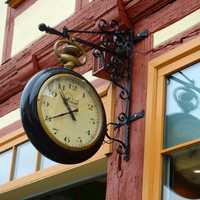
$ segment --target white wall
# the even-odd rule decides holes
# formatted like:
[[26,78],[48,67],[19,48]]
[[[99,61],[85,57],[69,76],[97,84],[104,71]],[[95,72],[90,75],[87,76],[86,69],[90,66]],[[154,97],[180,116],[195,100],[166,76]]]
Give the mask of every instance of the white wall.
[[67,18],[74,13],[75,9],[75,0],[55,0],[57,1],[51,0],[38,0],[30,7],[21,14],[20,15],[16,17],[14,24],[14,35],[11,55],[13,56],[14,55],[22,50],[28,45],[43,35],[45,33],[38,31],[38,26],[40,23],[44,23],[52,27],[58,24],[62,21]]
[[170,39],[175,36],[187,30],[200,23],[200,9],[196,10],[196,11],[181,19],[167,27],[158,31],[153,34],[153,47],[156,47]]

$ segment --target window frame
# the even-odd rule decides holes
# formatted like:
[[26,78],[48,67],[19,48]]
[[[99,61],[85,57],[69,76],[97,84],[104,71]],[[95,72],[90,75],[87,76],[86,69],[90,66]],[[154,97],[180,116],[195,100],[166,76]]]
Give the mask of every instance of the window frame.
[[187,142],[168,148],[164,149],[163,144],[164,127],[165,107],[165,99],[166,89],[165,84],[166,76],[176,72],[176,71],[181,70],[196,62],[200,61],[200,37],[195,38],[182,44],[176,48],[150,61],[148,67],[148,74],[147,97],[146,117],[145,132],[145,144],[144,159],[143,188],[142,199],[145,200],[147,199],[152,200],[161,200],[162,188],[163,164],[163,155],[167,155],[176,150],[183,148],[188,147],[194,144],[200,144],[200,139],[198,139]]

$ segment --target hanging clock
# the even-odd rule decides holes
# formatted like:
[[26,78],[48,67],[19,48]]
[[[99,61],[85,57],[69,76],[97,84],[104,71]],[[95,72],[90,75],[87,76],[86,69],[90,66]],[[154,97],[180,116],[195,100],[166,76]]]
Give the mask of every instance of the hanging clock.
[[104,138],[106,131],[106,120],[105,111],[100,98],[93,86],[81,75],[69,69],[62,67],[54,67],[41,71],[32,78],[25,87],[22,94],[20,103],[21,111],[21,115],[23,126],[32,144],[44,155],[50,159],[60,163],[69,164],[78,163],[88,159],[95,154],[100,147]]

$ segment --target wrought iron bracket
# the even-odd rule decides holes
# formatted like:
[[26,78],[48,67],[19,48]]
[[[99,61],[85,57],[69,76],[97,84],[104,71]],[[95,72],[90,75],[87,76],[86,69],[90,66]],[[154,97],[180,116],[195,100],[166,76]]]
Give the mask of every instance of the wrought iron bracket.
[[[66,38],[70,38],[70,33],[85,33],[90,34],[101,35],[101,39],[99,43],[95,44],[77,37],[73,37],[76,41],[82,44],[93,48],[94,64],[103,69],[107,75],[107,78],[114,84],[121,89],[119,96],[123,103],[125,108],[124,112],[119,113],[117,117],[116,122],[110,122],[107,124],[107,128],[112,125],[114,130],[113,137],[109,136],[107,132],[106,134],[107,138],[112,142],[117,142],[119,145],[117,149],[117,152],[124,155],[124,160],[129,161],[130,130],[130,124],[135,121],[144,117],[144,111],[139,112],[131,114],[131,100],[132,82],[133,78],[132,73],[132,60],[133,48],[136,43],[139,42],[148,36],[148,29],[138,34],[134,35],[131,29],[121,29],[117,21],[112,20],[109,24],[106,20],[100,20],[99,25],[99,31],[93,31],[71,30],[66,27],[64,27],[62,32],[59,31],[47,26],[44,24],[39,24],[39,30],[48,33],[57,35]],[[122,136],[116,135],[120,130],[124,130],[123,140],[121,140]]]

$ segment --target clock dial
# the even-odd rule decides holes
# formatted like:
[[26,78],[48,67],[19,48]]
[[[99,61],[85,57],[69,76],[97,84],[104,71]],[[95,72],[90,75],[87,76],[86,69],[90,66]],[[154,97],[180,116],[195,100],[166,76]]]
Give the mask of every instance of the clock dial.
[[79,163],[86,160],[95,154],[102,144],[106,131],[106,120],[105,111],[100,98],[91,84],[83,77],[79,74],[69,69],[61,67],[53,67],[51,68],[42,70],[34,76],[30,80],[25,87],[22,93],[20,103],[22,124],[28,137],[34,146],[44,155],[50,159],[63,164],[72,164]]
[[43,128],[50,138],[63,147],[69,149],[77,150],[79,151],[89,147],[94,144],[97,139],[98,141],[99,133],[102,128],[103,115],[102,114],[102,108],[98,101],[96,93],[93,92],[93,88],[85,81],[76,76],[67,74],[58,74],[49,78],[42,86],[38,94],[37,109],[38,115],[41,122]]

